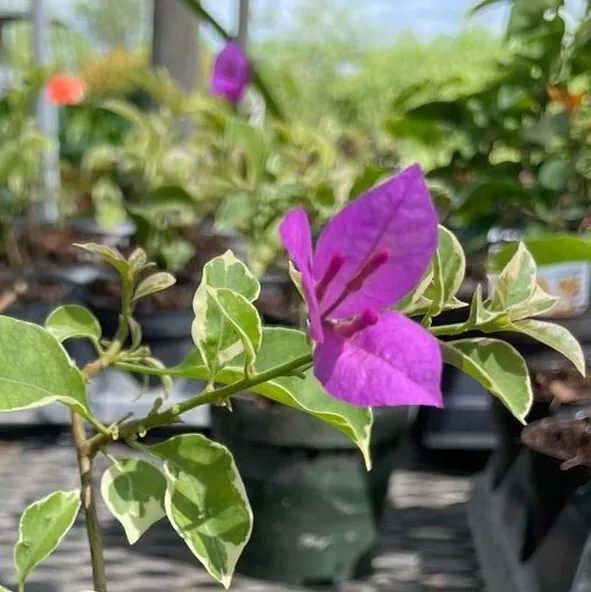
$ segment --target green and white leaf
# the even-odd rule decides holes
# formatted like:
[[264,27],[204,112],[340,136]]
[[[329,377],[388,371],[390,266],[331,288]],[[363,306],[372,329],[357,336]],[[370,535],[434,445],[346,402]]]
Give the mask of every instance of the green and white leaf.
[[507,265],[497,277],[491,275],[490,279],[493,287],[492,297],[488,299],[490,311],[502,311],[521,305],[532,297],[536,289],[536,265],[532,256],[523,243],[519,243],[518,249]]
[[0,315],[0,403],[0,412],[23,410],[49,404],[58,401],[76,410],[86,417],[90,416],[84,380],[60,343],[47,331],[38,325]]
[[537,283],[531,298],[520,305],[513,306],[508,312],[508,315],[510,319],[515,321],[532,317],[543,315],[550,312],[556,305],[559,299],[546,293]]
[[22,585],[36,566],[50,555],[59,545],[72,526],[80,509],[81,503],[79,490],[71,491],[57,491],[42,499],[31,504],[22,515],[19,525],[19,538],[14,550],[14,563],[17,573],[19,584]]
[[158,468],[143,460],[132,458],[120,458],[104,472],[101,482],[101,494],[107,506],[113,515],[122,525],[125,531],[129,544],[133,545],[151,526],[165,516],[164,500],[167,484],[165,476]]
[[170,287],[176,283],[176,279],[172,274],[165,272],[157,272],[143,280],[137,287],[133,297],[133,301],[136,301],[149,295],[155,293],[162,291]]
[[444,362],[457,368],[473,378],[492,394],[496,396],[519,421],[523,423],[532,405],[533,395],[530,377],[524,360],[517,350],[504,341],[486,338],[474,338],[440,343],[442,351]]
[[[370,440],[373,417],[371,409],[349,405],[328,395],[321,385],[315,378],[311,370],[306,370],[303,379],[295,376],[287,376],[273,379],[250,388],[251,391],[272,400],[309,414],[334,427],[355,443],[362,452],[367,468],[371,469]],[[311,350],[307,337],[304,333],[296,330],[278,327],[264,327],[262,335],[262,342],[255,365],[256,373],[265,372],[280,365],[310,354]],[[169,369],[171,376],[204,379],[209,378],[209,372],[198,350],[193,350],[180,365]],[[224,368],[215,375],[215,381],[226,385],[244,379],[244,368],[243,359],[237,358],[231,365]]]
[[60,342],[74,338],[87,338],[96,344],[100,340],[102,332],[99,322],[91,312],[84,307],[77,305],[63,305],[52,311],[47,318],[45,324],[45,329],[56,339]]
[[260,317],[252,302],[260,294],[260,284],[243,264],[229,251],[222,256],[215,258],[205,266],[202,281],[195,294],[193,302],[195,317],[192,327],[192,337],[213,377],[215,373],[242,353],[246,353],[246,362],[250,367],[254,362],[262,338]]
[[251,366],[255,362],[257,352],[260,347],[262,336],[262,327],[260,318],[255,307],[242,295],[224,288],[212,289],[202,284],[196,292],[193,304],[196,317],[192,327],[192,337],[212,373],[212,378],[215,373],[241,354],[245,352],[247,365]]
[[433,261],[431,261],[419,283],[412,292],[407,295],[394,307],[408,316],[417,316],[421,314],[426,314],[431,305],[431,300],[425,297],[425,292],[432,282],[434,277],[434,270]]
[[580,373],[584,376],[586,375],[586,365],[583,351],[577,339],[572,335],[568,329],[558,324],[531,319],[525,319],[511,323],[510,330],[522,333],[556,350],[570,360]]
[[164,442],[148,447],[149,452],[164,461],[164,467],[168,480],[165,498],[165,511],[172,525],[193,553],[216,580],[229,589],[236,564],[252,532],[253,516],[243,483],[232,456],[225,447],[199,434],[186,434],[173,437]]
[[260,294],[260,284],[245,264],[236,257],[230,249],[222,255],[214,258],[205,265],[203,271],[203,283],[212,288],[225,288],[242,295],[250,302],[256,301]]
[[483,301],[482,290],[482,285],[478,284],[473,294],[470,306],[470,311],[467,323],[467,329],[481,327],[491,323],[500,318],[506,316],[504,311],[497,311],[493,312],[488,309]]
[[74,244],[77,246],[93,254],[102,260],[108,263],[118,271],[122,276],[126,276],[129,270],[129,265],[121,253],[117,249],[109,247],[105,245],[94,243],[88,243],[84,244]]
[[136,248],[131,254],[128,259],[129,268],[132,274],[138,274],[144,267],[147,263],[147,255],[144,250],[140,248]]
[[443,276],[443,272],[439,252],[436,253],[432,261],[433,267],[433,279],[432,281],[425,291],[424,296],[431,302],[427,313],[427,320],[440,314],[444,308],[445,300]]
[[448,303],[452,301],[459,289],[465,276],[466,264],[465,254],[458,240],[455,235],[443,226],[439,226],[439,239],[438,248],[442,278],[444,303]]

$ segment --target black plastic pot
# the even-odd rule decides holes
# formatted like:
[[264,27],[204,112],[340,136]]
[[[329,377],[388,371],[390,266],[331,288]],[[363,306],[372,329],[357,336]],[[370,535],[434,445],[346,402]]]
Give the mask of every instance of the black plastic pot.
[[[521,426],[500,403],[495,401],[492,406],[493,418],[499,441],[499,448],[492,457],[484,474],[477,480],[468,508],[472,532],[483,567],[483,571],[489,592],[578,592],[585,589],[574,587],[575,575],[591,529],[591,497],[585,488],[591,475],[587,469],[579,467],[565,472],[560,469],[560,461],[524,447],[520,441]],[[515,346],[525,358],[532,376],[543,375],[554,376],[563,373],[574,373],[571,363],[559,354],[522,336],[511,334],[503,337]],[[538,397],[527,419],[528,423],[552,415],[568,416],[580,413],[581,405],[576,403],[564,404],[557,408],[550,407],[550,398],[544,398],[540,388],[535,390]],[[582,344],[587,360],[591,352],[591,317],[587,316],[554,321],[566,326]]]
[[579,588],[582,576],[577,585],[575,575],[589,553],[586,542],[591,531],[591,496],[589,490],[589,471],[581,466],[564,473],[560,468],[560,461],[522,447],[502,480],[495,486],[494,465],[490,465],[483,475],[477,478],[467,508],[470,525],[488,592],[580,592],[591,589],[591,580],[587,579],[585,588]]
[[301,303],[301,298],[298,293],[288,274],[280,271],[269,271],[260,279],[261,289],[261,293],[256,305],[266,325],[282,325],[293,326],[298,324],[298,309]]
[[[490,413],[491,395],[476,381],[461,371],[447,364],[443,369],[442,388],[444,407],[440,409],[427,407],[421,408],[413,431],[419,447],[426,450],[494,450],[497,440]],[[469,306],[460,309],[447,310],[433,319],[434,326],[455,324],[464,322],[469,314]],[[458,296],[463,302],[470,302],[477,283],[474,278],[467,278],[461,286]],[[478,337],[479,333],[473,332],[461,337]]]
[[261,407],[247,397],[233,400],[233,412],[219,407],[212,408],[212,434],[215,439],[227,445],[233,454],[245,484],[255,519],[252,537],[237,566],[238,571],[248,576],[295,585],[318,585],[345,581],[368,570],[385,505],[389,480],[399,439],[414,417],[415,408],[376,409],[372,443],[373,470],[367,473],[360,452],[352,443],[335,429],[301,412],[282,406]]

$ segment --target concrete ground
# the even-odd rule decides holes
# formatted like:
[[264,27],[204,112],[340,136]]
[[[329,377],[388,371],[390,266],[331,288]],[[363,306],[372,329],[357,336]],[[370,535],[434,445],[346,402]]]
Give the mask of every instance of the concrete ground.
[[[475,464],[462,454],[426,464],[409,446],[401,452],[401,462],[391,479],[388,511],[384,522],[380,548],[373,562],[374,574],[367,580],[345,584],[337,592],[484,592],[465,514],[465,503],[470,490],[470,476]],[[56,490],[78,487],[74,455],[67,437],[44,443],[18,440],[0,444],[0,481],[2,488],[2,502],[0,506],[0,584],[16,591],[12,561],[12,548],[17,538],[18,518],[27,504]],[[101,506],[105,527],[106,558],[110,592],[210,591],[223,589],[210,579],[163,520],[149,531],[141,548],[123,546],[119,528]],[[78,522],[63,542],[58,551],[38,567],[27,586],[27,592],[79,592],[92,589],[89,562],[83,525]],[[237,576],[231,589],[242,592],[285,592],[297,590],[279,584],[258,582]]]

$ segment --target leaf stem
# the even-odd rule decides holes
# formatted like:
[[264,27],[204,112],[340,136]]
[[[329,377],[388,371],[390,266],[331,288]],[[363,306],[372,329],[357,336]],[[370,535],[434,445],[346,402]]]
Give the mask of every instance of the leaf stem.
[[436,337],[441,336],[454,336],[466,332],[468,328],[467,323],[458,323],[454,324],[436,326],[432,326],[428,329],[431,334]]

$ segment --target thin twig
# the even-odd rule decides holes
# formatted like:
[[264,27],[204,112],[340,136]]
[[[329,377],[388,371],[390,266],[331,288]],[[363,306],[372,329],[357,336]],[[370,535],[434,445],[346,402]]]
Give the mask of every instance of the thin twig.
[[92,468],[93,460],[87,443],[83,418],[73,411],[71,415],[72,427],[72,432],[76,446],[79,473],[80,477],[82,505],[85,513],[85,521],[91,557],[94,588],[96,592],[107,592],[106,576],[103,553],[102,537],[94,497],[94,492],[92,476]]

